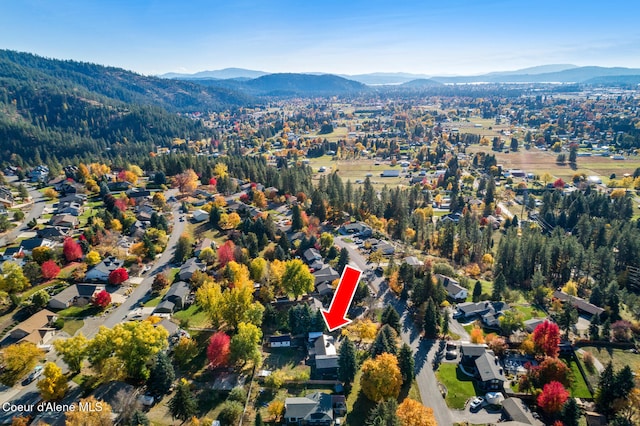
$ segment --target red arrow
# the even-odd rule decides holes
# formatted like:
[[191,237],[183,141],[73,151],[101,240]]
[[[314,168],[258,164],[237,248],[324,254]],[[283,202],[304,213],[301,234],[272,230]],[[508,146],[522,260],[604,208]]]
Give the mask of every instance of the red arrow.
[[322,310],[322,314],[329,331],[333,331],[346,325],[352,322],[350,319],[346,318],[346,314],[350,306],[356,290],[362,271],[350,266],[346,266],[337,287],[332,301],[328,310]]

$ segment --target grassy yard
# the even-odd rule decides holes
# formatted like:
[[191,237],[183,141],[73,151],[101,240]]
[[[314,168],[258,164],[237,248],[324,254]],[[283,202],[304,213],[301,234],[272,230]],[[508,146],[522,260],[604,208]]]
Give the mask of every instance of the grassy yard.
[[588,388],[584,378],[580,372],[579,368],[575,361],[563,359],[570,366],[574,380],[570,389],[571,396],[575,398],[590,398],[592,397],[591,393]]
[[58,312],[57,315],[60,318],[79,318],[91,316],[98,314],[101,310],[97,307],[90,304],[82,307],[76,306],[72,306]]
[[74,336],[77,331],[83,327],[85,321],[77,319],[79,320],[66,320],[62,329],[65,332],[71,336]]
[[534,318],[545,318],[546,314],[542,311],[531,305],[517,305],[512,307],[519,312],[522,313],[524,321]]
[[40,290],[47,288],[51,286],[55,285],[55,282],[46,282],[31,288],[21,294],[22,299],[25,300],[31,297],[32,295]]
[[473,379],[467,376],[458,369],[456,364],[446,363],[442,363],[436,373],[438,380],[446,386],[448,392],[445,399],[448,406],[455,409],[463,409],[467,400],[477,394],[475,388]]
[[189,327],[206,327],[209,323],[209,319],[205,311],[195,304],[192,304],[188,309],[176,312],[172,317],[176,319],[181,322],[188,321]]
[[631,366],[632,371],[638,371],[640,368],[640,354],[636,354],[622,349],[606,348],[602,348],[591,346],[585,346],[580,348],[587,352],[589,352],[605,366],[612,361],[615,372],[627,365]]

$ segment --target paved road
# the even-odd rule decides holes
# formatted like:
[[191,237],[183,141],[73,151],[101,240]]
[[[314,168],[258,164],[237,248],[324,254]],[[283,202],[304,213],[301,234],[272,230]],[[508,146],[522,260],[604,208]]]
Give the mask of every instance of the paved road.
[[[453,424],[451,412],[440,393],[435,375],[432,366],[440,345],[440,341],[426,340],[421,339],[420,333],[416,328],[410,315],[406,302],[397,298],[386,289],[381,287],[382,278],[373,280],[370,284],[380,300],[385,304],[392,304],[400,314],[402,326],[401,335],[402,340],[413,348],[415,363],[416,379],[422,400],[424,405],[433,409],[435,417],[439,425],[449,425]],[[341,248],[346,247],[349,253],[350,263],[364,271],[371,266],[367,263],[354,244],[346,243],[341,237],[337,237],[334,242]]]
[[[182,222],[178,219],[181,215],[179,213],[180,203],[175,203],[172,207],[173,217],[173,228],[166,249],[162,254],[153,264],[152,270],[148,273],[144,279],[133,291],[123,303],[106,317],[90,318],[85,320],[85,324],[80,331],[89,338],[93,337],[97,332],[100,324],[110,328],[124,321],[128,313],[135,308],[135,305],[142,300],[150,289],[155,276],[167,268],[173,259],[177,242],[180,236],[184,231],[186,222]],[[167,198],[174,194],[175,190],[171,190],[165,193]]]
[[[33,219],[41,216],[45,207],[45,200],[41,193],[29,185],[27,187],[30,196],[33,201],[30,211],[26,215],[21,225],[15,228],[5,235],[4,237],[0,238],[0,248],[13,243],[21,233],[28,230],[27,224]],[[9,177],[6,179],[10,182],[15,181],[15,176],[13,180]]]

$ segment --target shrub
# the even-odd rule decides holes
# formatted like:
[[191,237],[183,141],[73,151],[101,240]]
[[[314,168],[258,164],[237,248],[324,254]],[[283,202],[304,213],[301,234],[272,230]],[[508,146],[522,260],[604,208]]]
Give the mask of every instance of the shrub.
[[589,373],[594,373],[595,371],[595,361],[594,357],[591,352],[587,352],[585,351],[582,356],[582,360],[586,368]]

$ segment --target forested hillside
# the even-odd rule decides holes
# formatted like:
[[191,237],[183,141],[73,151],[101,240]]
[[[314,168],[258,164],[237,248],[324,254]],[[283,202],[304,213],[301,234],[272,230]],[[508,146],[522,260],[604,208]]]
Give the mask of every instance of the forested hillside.
[[202,87],[191,83],[147,77],[120,69],[71,61],[50,60],[29,54],[0,50],[0,152],[5,160],[15,154],[31,165],[45,160],[49,163],[77,156],[110,157],[149,153],[156,146],[167,146],[174,137],[197,139],[205,137],[210,133],[199,123],[177,115],[176,111],[208,111],[237,106],[246,102],[247,98],[227,90]]

